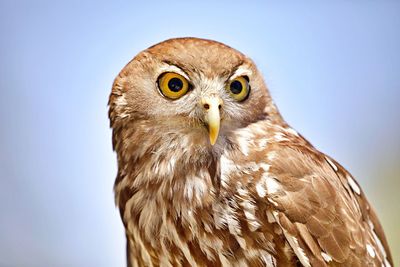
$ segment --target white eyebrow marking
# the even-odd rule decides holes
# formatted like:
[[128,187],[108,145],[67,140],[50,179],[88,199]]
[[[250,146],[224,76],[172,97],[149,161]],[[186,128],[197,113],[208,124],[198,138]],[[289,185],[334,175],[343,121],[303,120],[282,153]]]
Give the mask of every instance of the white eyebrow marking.
[[171,64],[164,63],[159,69],[159,75],[166,72],[172,72],[177,73],[181,75],[189,81],[190,81],[189,77],[188,76],[183,70],[178,67],[174,65],[169,65]]
[[246,64],[244,65],[239,66],[233,74],[229,79],[230,80],[232,80],[238,77],[243,76],[249,76],[253,74],[254,73],[250,70]]

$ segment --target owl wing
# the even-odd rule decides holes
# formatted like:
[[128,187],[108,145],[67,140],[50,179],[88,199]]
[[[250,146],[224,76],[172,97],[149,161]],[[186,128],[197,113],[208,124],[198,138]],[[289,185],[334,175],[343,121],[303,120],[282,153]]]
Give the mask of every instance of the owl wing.
[[270,209],[266,211],[270,218],[279,225],[286,239],[303,266],[389,266],[393,265],[389,249],[381,226],[374,211],[370,206],[359,186],[345,169],[333,160],[317,151],[310,144],[295,145],[291,142],[280,142],[269,147],[269,169],[267,175],[263,175],[259,182],[255,186],[254,191],[260,196],[264,195],[264,201],[268,201]]

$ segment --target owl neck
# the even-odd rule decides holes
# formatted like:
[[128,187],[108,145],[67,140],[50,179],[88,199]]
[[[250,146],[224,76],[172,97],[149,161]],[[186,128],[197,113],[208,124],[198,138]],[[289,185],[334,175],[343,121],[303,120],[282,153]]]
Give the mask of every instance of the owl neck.
[[128,200],[134,201],[137,194],[137,202],[132,204],[132,206],[142,207],[149,204],[142,202],[152,200],[158,203],[162,202],[179,213],[182,208],[182,203],[188,203],[194,207],[211,204],[219,188],[219,161],[220,149],[211,147],[207,138],[207,132],[204,128],[193,129],[173,127],[142,120],[134,123],[128,128],[114,130],[114,140],[119,140],[114,144],[117,152],[119,169],[115,185],[116,201],[118,206],[124,209]]

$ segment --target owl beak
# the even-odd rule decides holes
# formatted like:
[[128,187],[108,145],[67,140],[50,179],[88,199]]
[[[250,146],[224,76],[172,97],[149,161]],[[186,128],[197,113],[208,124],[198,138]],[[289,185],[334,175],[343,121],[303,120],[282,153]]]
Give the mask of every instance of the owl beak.
[[201,102],[201,103],[205,112],[205,120],[208,126],[210,143],[213,145],[216,143],[219,133],[220,127],[220,110],[222,106],[223,102],[222,99],[217,96],[212,97],[203,98]]

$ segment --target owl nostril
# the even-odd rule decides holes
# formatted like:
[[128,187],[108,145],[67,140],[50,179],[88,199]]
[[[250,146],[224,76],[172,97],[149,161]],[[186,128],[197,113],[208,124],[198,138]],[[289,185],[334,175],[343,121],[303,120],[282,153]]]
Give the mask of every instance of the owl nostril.
[[209,103],[208,105],[207,103],[202,106],[207,110],[210,108]]
[[221,105],[218,105],[218,106],[219,111],[222,107]]

